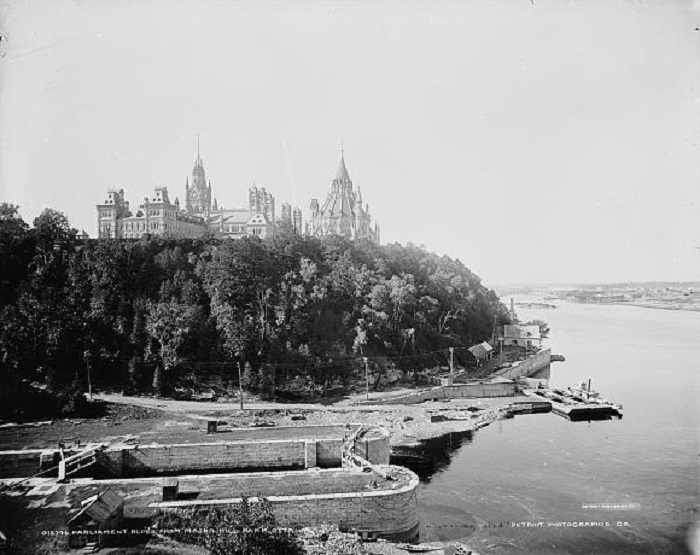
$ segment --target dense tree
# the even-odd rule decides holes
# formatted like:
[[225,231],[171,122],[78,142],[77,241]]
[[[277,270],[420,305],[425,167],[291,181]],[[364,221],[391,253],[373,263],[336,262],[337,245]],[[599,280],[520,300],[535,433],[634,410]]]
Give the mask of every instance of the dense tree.
[[17,206],[7,203],[0,203],[0,258],[1,262],[0,267],[0,309],[15,300],[19,284],[26,278],[29,262],[32,256],[33,247],[29,232],[29,227],[19,215]]
[[168,391],[186,374],[194,382],[203,371],[225,373],[228,384],[237,385],[236,365],[243,365],[247,387],[269,393],[296,378],[324,389],[335,382],[344,383],[363,370],[362,357],[368,357],[373,373],[392,367],[414,370],[445,363],[447,347],[455,347],[457,356],[467,347],[490,337],[495,326],[510,322],[507,309],[461,261],[437,255],[414,245],[357,243],[336,235],[322,239],[302,237],[287,230],[271,239],[220,240],[210,237],[194,240],[156,237],[137,240],[78,240],[67,219],[57,211],[45,210],[29,228],[19,217],[15,206],[0,204],[0,252],[12,265],[2,265],[0,304],[0,353],[3,371],[14,379],[61,391],[78,391],[86,386],[88,374],[97,388],[119,388],[133,392]]
[[200,307],[183,304],[173,299],[167,302],[150,303],[146,319],[146,332],[153,341],[148,343],[147,358],[153,360],[155,365],[153,383],[153,388],[157,394],[163,394],[165,382],[163,373],[167,374],[183,362],[183,348],[196,327],[201,316],[201,311]]

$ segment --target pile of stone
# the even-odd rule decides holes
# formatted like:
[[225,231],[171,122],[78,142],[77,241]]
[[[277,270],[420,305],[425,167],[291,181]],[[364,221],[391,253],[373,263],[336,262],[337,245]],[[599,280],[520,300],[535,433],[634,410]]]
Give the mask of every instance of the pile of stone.
[[355,534],[341,533],[336,526],[325,525],[311,528],[302,528],[299,532],[299,536],[308,555],[367,555],[368,553],[364,548],[360,539]]

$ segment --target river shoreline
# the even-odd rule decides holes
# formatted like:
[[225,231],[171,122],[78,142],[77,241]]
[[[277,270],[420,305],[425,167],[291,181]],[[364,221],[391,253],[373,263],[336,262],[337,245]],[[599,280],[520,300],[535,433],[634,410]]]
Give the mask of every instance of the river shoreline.
[[[300,404],[252,403],[242,410],[231,403],[201,402],[189,402],[141,397],[128,397],[117,395],[98,395],[95,402],[101,404],[105,414],[95,418],[58,419],[38,422],[8,423],[0,425],[0,450],[56,447],[57,442],[104,443],[138,442],[143,443],[192,443],[206,441],[226,441],[226,431],[206,434],[206,422],[213,419],[228,427],[292,426],[362,423],[383,426],[391,433],[391,446],[411,446],[423,441],[450,433],[474,431],[500,418],[506,405],[522,398],[512,397],[468,399],[456,399],[449,401],[431,401],[415,405],[354,405],[350,402],[331,406]],[[434,421],[436,414],[441,421]]]

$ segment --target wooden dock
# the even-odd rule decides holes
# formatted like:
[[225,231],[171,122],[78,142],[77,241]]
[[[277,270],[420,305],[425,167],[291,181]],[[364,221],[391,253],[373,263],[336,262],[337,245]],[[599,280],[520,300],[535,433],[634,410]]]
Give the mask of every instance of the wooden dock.
[[524,390],[523,393],[527,396],[551,403],[551,411],[556,414],[574,421],[579,420],[584,420],[609,419],[613,417],[622,417],[619,406],[611,403],[589,402],[580,402],[570,398],[558,395],[550,390]]

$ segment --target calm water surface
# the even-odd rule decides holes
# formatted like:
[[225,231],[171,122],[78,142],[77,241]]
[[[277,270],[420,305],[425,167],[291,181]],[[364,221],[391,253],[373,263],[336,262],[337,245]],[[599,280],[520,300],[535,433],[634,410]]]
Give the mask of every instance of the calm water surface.
[[[551,385],[564,387],[591,376],[594,388],[607,398],[624,405],[624,419],[574,423],[553,414],[524,415],[495,423],[473,434],[454,435],[430,444],[434,467],[423,472],[420,492],[421,540],[463,539],[481,553],[560,553],[564,554],[615,553],[689,553],[686,541],[691,522],[697,521],[698,481],[700,445],[699,434],[700,313],[617,306],[603,306],[561,303],[557,309],[519,309],[521,319],[544,318],[552,327],[548,347],[566,357],[566,362],[552,364]],[[562,528],[548,527],[548,523],[561,522],[610,522],[610,527]],[[585,503],[633,504],[633,509],[583,509]],[[512,522],[543,522],[543,528],[513,528]]]

